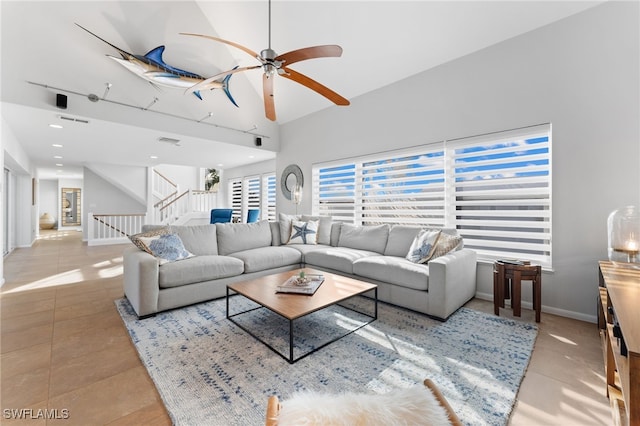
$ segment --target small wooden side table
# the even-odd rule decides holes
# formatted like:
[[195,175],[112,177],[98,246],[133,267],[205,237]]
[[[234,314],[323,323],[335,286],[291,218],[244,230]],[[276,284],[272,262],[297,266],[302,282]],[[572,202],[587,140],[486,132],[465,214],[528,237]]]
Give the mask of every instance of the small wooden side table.
[[494,313],[499,316],[499,307],[505,308],[505,299],[510,297],[514,316],[521,317],[521,280],[532,281],[533,305],[535,312],[535,321],[540,323],[541,307],[541,266],[528,264],[514,264],[497,261],[494,264]]

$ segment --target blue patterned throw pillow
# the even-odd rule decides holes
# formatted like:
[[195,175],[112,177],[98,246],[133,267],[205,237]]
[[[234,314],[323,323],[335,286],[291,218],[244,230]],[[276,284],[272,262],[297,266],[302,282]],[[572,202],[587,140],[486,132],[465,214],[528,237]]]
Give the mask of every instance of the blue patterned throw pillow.
[[193,254],[186,250],[182,241],[178,235],[169,233],[150,237],[138,237],[148,248],[150,253],[159,259],[161,265],[167,263],[189,258],[194,256]]
[[441,233],[441,230],[421,230],[414,239],[412,243],[406,258],[412,262],[417,263],[425,263],[430,260],[434,252],[436,245]]
[[290,236],[288,244],[310,244],[314,245],[317,244],[317,239],[318,221],[313,221],[303,222],[294,220],[292,223],[292,227]]

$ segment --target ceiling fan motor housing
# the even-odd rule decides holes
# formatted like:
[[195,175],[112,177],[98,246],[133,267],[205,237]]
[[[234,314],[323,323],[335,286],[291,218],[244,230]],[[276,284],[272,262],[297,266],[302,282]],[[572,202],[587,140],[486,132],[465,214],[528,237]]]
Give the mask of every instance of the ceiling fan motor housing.
[[277,54],[273,49],[269,48],[261,51],[260,56],[261,62],[263,62],[264,70],[268,77],[273,76],[277,72],[278,72],[283,62],[276,60]]

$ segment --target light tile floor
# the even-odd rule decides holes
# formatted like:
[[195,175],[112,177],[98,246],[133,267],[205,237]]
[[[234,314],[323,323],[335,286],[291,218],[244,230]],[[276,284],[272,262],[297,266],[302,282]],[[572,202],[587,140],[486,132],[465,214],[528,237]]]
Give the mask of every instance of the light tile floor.
[[[16,249],[4,259],[5,284],[0,290],[0,423],[26,425],[62,424],[67,425],[170,425],[171,421],[151,380],[142,365],[112,301],[122,296],[122,245],[89,247],[81,241],[81,233],[76,231],[41,231],[41,236],[33,247]],[[597,327],[592,324],[543,313],[539,333],[529,367],[520,389],[509,425],[611,425],[611,411],[606,397],[602,355]],[[32,417],[44,408],[57,419],[16,420],[8,418],[7,410],[33,409]],[[487,312],[493,312],[492,303],[474,298],[467,306]],[[522,319],[533,321],[533,311],[524,310]],[[501,315],[511,317],[510,310],[501,310]]]

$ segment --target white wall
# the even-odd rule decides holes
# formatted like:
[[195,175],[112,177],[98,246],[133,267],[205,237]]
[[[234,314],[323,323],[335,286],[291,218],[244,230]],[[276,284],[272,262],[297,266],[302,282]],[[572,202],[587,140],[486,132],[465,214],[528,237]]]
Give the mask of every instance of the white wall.
[[55,219],[57,227],[57,223],[60,219],[60,212],[58,209],[58,184],[57,180],[48,180],[40,179],[38,182],[38,216],[42,216],[46,212]]
[[[281,150],[277,159],[278,176],[287,165],[293,163],[300,165],[306,178],[301,211],[311,211],[311,168],[314,163],[548,122],[553,126],[553,271],[543,275],[543,307],[544,311],[594,321],[597,291],[597,261],[607,257],[606,218],[611,211],[624,205],[640,205],[640,114],[639,87],[640,63],[639,4],[635,2],[608,2],[582,13],[488,48],[352,100],[352,106],[345,108],[333,107],[284,125],[281,129]],[[482,297],[492,298],[491,264],[479,264],[477,292]],[[278,192],[278,211],[292,213],[294,207]],[[530,291],[525,285],[523,300],[531,301]]]
[[30,160],[6,121],[3,117],[0,123],[1,139],[3,154],[3,166],[9,169],[13,178],[11,191],[9,193],[11,214],[10,218],[9,231],[10,250],[16,247],[29,247],[35,241],[37,229],[37,206],[32,205],[32,177],[35,176]]
[[[84,169],[83,190],[83,226],[83,239],[88,240],[88,222],[93,219],[87,216],[89,213],[98,214],[133,214],[146,213],[146,204],[142,203],[137,199],[125,193],[116,185],[104,179],[90,169],[85,167]],[[146,186],[146,174],[143,177]]]
[[155,169],[171,181],[179,186],[179,192],[181,193],[189,189],[196,190],[200,189],[204,191],[204,183],[200,184],[201,180],[199,175],[201,169],[197,167],[164,164],[155,166]]
[[115,187],[140,203],[146,204],[147,200],[147,167],[142,167],[92,163],[85,166],[85,175],[88,168],[94,174],[106,180],[109,180]]

